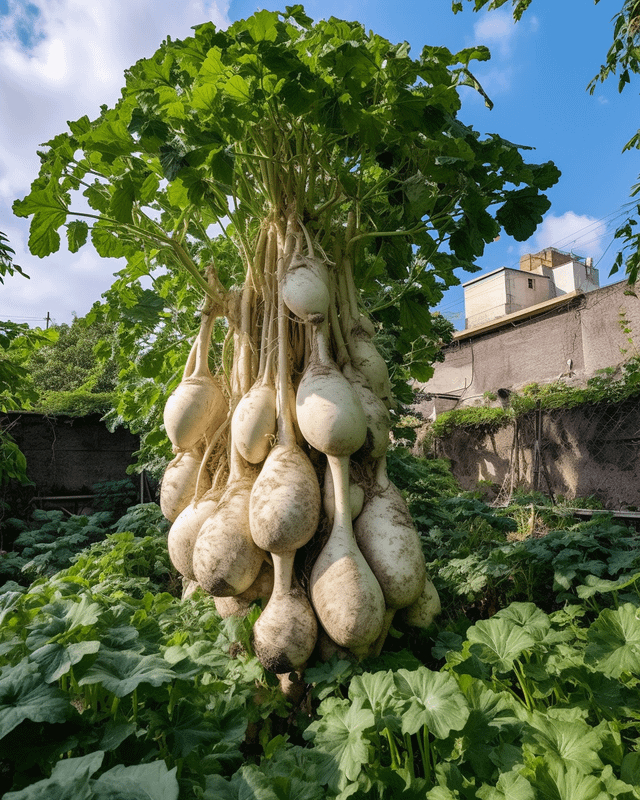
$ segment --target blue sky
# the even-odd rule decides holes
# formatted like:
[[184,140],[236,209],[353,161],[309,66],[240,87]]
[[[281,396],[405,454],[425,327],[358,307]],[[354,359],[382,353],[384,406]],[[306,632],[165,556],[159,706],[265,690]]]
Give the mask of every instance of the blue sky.
[[[615,79],[597,87],[592,97],[585,88],[602,63],[611,40],[612,19],[622,0],[602,0],[597,6],[587,0],[535,0],[521,22],[514,25],[507,10],[474,14],[470,4],[461,15],[452,14],[450,0],[358,0],[313,0],[304,6],[312,18],[335,16],[357,20],[392,41],[408,41],[416,54],[424,44],[445,46],[454,51],[475,44],[487,44],[492,51],[491,62],[476,65],[474,72],[496,105],[490,112],[477,94],[464,89],[461,120],[483,133],[496,133],[513,142],[534,147],[527,159],[537,162],[553,160],[563,173],[558,185],[548,192],[553,205],[535,236],[524,244],[505,236],[489,247],[478,265],[487,272],[502,266],[517,267],[520,254],[554,246],[593,258],[603,284],[622,277],[607,278],[616,251],[612,236],[640,170],[640,152],[620,152],[637,127],[637,92],[633,85],[619,96]],[[65,129],[66,120],[98,114],[100,103],[112,104],[118,96],[124,69],[141,57],[152,55],[163,37],[187,37],[191,26],[211,18],[221,27],[260,8],[279,9],[286,4],[266,2],[258,5],[248,0],[188,0],[179,4],[169,0],[45,0],[0,0],[0,230],[4,230],[31,280],[9,279],[0,290],[0,317],[39,324],[49,312],[56,322],[70,322],[73,313],[84,315],[110,284],[118,263],[99,259],[86,247],[74,256],[63,251],[42,261],[28,255],[26,226],[10,213],[11,201],[25,194],[39,167],[36,152],[39,144]],[[440,307],[459,328],[463,323],[462,290],[450,289]]]

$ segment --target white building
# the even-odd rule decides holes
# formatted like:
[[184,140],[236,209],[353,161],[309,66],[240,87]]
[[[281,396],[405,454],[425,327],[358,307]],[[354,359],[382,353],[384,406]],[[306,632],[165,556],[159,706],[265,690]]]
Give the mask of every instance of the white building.
[[553,248],[548,248],[536,254],[527,254],[520,258],[520,269],[504,267],[463,284],[465,304],[465,328],[469,329],[561,296],[575,292],[588,292],[599,288],[598,271],[593,267],[591,258],[583,259],[570,253],[562,252]]

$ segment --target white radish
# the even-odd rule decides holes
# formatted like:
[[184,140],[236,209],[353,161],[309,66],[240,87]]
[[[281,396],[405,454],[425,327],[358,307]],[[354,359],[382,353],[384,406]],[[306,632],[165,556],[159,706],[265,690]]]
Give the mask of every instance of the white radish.
[[367,435],[366,440],[357,456],[368,456],[373,459],[378,459],[386,453],[389,445],[389,434],[391,426],[389,411],[384,403],[366,384],[364,376],[347,363],[343,369],[343,373],[350,383],[362,405],[367,424]]
[[336,509],[334,522],[330,536],[314,564],[310,578],[310,593],[313,606],[319,621],[326,632],[335,643],[350,650],[359,657],[365,655],[370,647],[378,638],[382,629],[385,612],[384,596],[378,582],[355,542],[351,522],[348,485],[349,475],[348,458],[328,456],[335,488]]
[[305,439],[312,447],[328,455],[338,456],[349,456],[360,448],[365,442],[367,433],[367,422],[361,404],[354,390],[327,353],[326,323],[321,331],[318,327],[314,331],[314,349],[311,360],[298,387],[296,399],[296,408],[298,424]]
[[196,342],[195,370],[189,375],[185,374],[181,382],[167,400],[163,416],[166,432],[173,445],[180,450],[191,450],[206,436],[216,430],[225,420],[227,413],[227,402],[215,379],[211,375],[207,361],[207,356],[212,327],[215,317],[211,314],[204,315]]
[[432,624],[434,619],[441,612],[441,605],[439,596],[437,591],[431,580],[427,576],[423,591],[418,599],[410,606],[400,612],[400,617],[406,624],[414,627],[427,628]]
[[384,360],[369,337],[360,327],[360,334],[351,336],[347,343],[352,365],[355,369],[362,373],[371,390],[389,407],[393,404],[391,388],[387,367]]
[[[194,500],[198,483],[198,477],[202,462],[202,455],[195,450],[193,451],[179,452],[169,464],[163,474],[160,491],[160,506],[163,514],[170,522],[174,522],[180,513]],[[206,469],[198,487],[200,497],[211,487],[211,479]]]
[[213,597],[216,609],[222,618],[226,618],[230,616],[245,616],[254,602],[260,600],[266,604],[273,591],[274,577],[273,567],[268,561],[264,561],[256,579],[248,589],[236,596],[222,597]]
[[181,575],[190,580],[196,580],[193,565],[193,553],[195,544],[203,524],[215,512],[222,493],[221,491],[206,493],[199,501],[188,504],[177,517],[169,530],[167,543],[170,558],[173,565]]
[[280,289],[285,305],[297,316],[305,322],[319,323],[325,319],[330,301],[329,282],[329,274],[325,263],[314,256],[305,256],[300,253],[294,253],[281,281]]
[[381,586],[387,607],[393,609],[404,608],[414,603],[423,591],[426,578],[426,565],[418,533],[414,526],[410,513],[402,496],[386,475],[386,458],[381,458],[377,472],[377,485],[354,524],[354,534],[359,547]]
[[296,444],[290,445],[278,445],[271,450],[252,488],[249,512],[250,529],[254,541],[261,549],[277,554],[298,549],[310,540],[318,526],[321,502],[320,489],[315,471],[307,455]]
[[250,535],[248,512],[250,494],[253,480],[249,478],[242,478],[232,482],[226,490],[213,514],[205,521],[195,544],[193,554],[193,566],[195,575],[203,590],[215,596],[224,596],[237,595],[249,588],[259,573],[265,553],[256,546]]
[[302,668],[314,650],[318,633],[317,621],[306,593],[302,590],[293,577],[293,565],[295,550],[273,556],[274,568],[274,588],[268,603],[253,627],[253,645],[255,653],[266,670],[277,673],[287,673]]
[[244,459],[253,464],[261,463],[267,457],[276,431],[276,395],[275,388],[267,383],[261,382],[255,384],[243,397],[235,408],[231,423],[231,432],[232,440],[238,451]]

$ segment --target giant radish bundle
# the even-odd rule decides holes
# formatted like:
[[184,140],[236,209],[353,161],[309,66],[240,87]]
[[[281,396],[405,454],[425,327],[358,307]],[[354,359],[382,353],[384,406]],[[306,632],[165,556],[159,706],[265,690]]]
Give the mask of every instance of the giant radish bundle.
[[[260,229],[248,285],[230,303],[228,347],[234,349],[228,384],[232,414],[222,417],[227,405],[202,413],[197,402],[170,432],[184,446],[186,429],[192,427],[193,451],[179,453],[166,472],[166,514],[177,515],[168,537],[171,560],[187,581],[194,581],[213,597],[220,615],[245,614],[253,602],[263,606],[253,629],[253,648],[265,668],[279,674],[302,670],[314,653],[321,658],[333,651],[361,657],[381,649],[396,610],[403,608],[409,624],[422,624],[435,609],[434,590],[427,578],[419,540],[401,496],[386,477],[385,456],[389,443],[391,399],[387,369],[372,342],[374,327],[356,303],[353,279],[345,276],[351,261],[339,249],[332,267],[291,208],[279,219],[271,219]],[[185,380],[202,377],[209,321],[204,322],[185,369]],[[296,559],[298,549],[305,548],[304,558]],[[323,497],[318,479],[324,472]]]
[[[359,506],[345,476],[356,470],[369,502],[375,460],[383,457],[388,423],[370,394],[392,409],[390,376],[375,342],[380,332],[417,377],[424,376],[439,335],[428,310],[456,280],[455,269],[471,265],[502,229],[516,236],[531,236],[548,200],[539,191],[559,178],[553,163],[526,165],[518,145],[477,132],[458,119],[460,85],[471,83],[470,60],[486,57],[483,47],[454,55],[445,48],[425,48],[418,56],[353,22],[332,19],[312,22],[298,3],[280,12],[261,11],[222,30],[205,21],[185,41],[165,40],[155,54],[126,71],[126,84],[118,101],[93,120],[83,116],[43,147],[40,173],[27,197],[13,204],[17,216],[33,216],[28,244],[34,255],[45,256],[60,248],[59,228],[66,227],[71,250],[91,240],[101,255],[123,257],[123,265],[110,292],[108,314],[119,308],[136,323],[132,335],[117,334],[135,380],[122,407],[129,421],[152,413],[164,385],[175,375],[174,356],[194,307],[201,306],[202,324],[180,384],[166,402],[164,425],[175,452],[203,454],[194,485],[192,456],[185,456],[169,468],[162,505],[171,519],[187,499],[196,506],[205,485],[225,492],[194,540],[192,568],[206,592],[244,593],[261,558],[290,559],[291,550],[280,550],[290,535],[263,534],[275,549],[270,557],[253,540],[249,520],[250,483],[268,464],[272,447],[298,445],[320,477],[330,461],[335,488],[293,569],[281,562],[278,596],[290,595],[297,583],[308,593],[313,572],[317,611],[333,631],[330,609],[342,603],[341,617],[353,616],[348,646],[361,655],[372,632],[361,635],[367,595],[372,602],[372,628],[378,628],[381,590],[354,541],[350,521]],[[283,635],[296,609],[289,605],[275,638],[283,655],[289,650]],[[291,386],[296,389],[298,418],[280,425],[291,407]],[[169,449],[149,432],[144,453]],[[339,550],[349,554],[344,583],[337,572]],[[187,577],[192,572],[178,553],[180,525],[174,529],[176,557]],[[376,637],[368,648],[380,648],[390,608]],[[345,377],[351,369],[364,378],[357,388]],[[278,358],[271,373],[261,367],[276,350]],[[392,509],[387,506],[379,515],[393,528]],[[320,561],[332,578],[325,594]]]

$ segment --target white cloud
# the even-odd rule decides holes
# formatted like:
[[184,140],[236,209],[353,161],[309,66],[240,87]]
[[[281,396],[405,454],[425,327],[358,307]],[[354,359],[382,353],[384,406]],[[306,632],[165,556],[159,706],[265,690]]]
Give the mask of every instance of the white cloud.
[[[9,237],[18,262],[32,278],[29,282],[19,277],[8,279],[0,289],[0,318],[12,316],[11,308],[30,308],[32,316],[46,316],[47,310],[59,321],[69,321],[73,310],[82,316],[111,282],[111,274],[117,267],[117,262],[104,262],[88,248],[75,255],[65,253],[64,246],[56,256],[42,260],[31,257],[26,246],[28,221],[14,218],[10,209],[13,200],[26,194],[38,171],[37,149],[40,145],[66,129],[66,122],[84,116],[97,117],[102,103],[113,105],[124,82],[123,71],[139,59],[152,55],[166,37],[184,38],[192,34],[191,26],[210,20],[222,28],[229,26],[229,0],[128,0],[33,0],[27,5],[21,0],[8,0],[8,14],[0,14],[0,227]],[[88,280],[79,282],[76,273],[80,269]]]
[[474,26],[474,35],[478,44],[485,44],[493,51],[497,48],[498,53],[503,57],[508,57],[511,53],[513,40],[519,32],[509,11],[492,11],[481,16]]
[[521,248],[521,253],[530,253],[537,252],[548,247],[553,247],[582,256],[591,256],[597,261],[604,251],[605,239],[610,237],[607,231],[607,222],[588,215],[580,215],[570,210],[558,216],[549,213],[544,219],[533,237],[526,242]]
[[[486,45],[491,52],[492,59],[487,66],[473,65],[472,70],[489,96],[493,98],[511,90],[519,67],[517,57],[518,49],[525,37],[536,33],[539,27],[538,18],[532,15],[527,15],[516,24],[509,10],[496,10],[481,14],[473,27],[473,37],[468,43],[472,45]],[[476,97],[478,103],[480,98]]]

